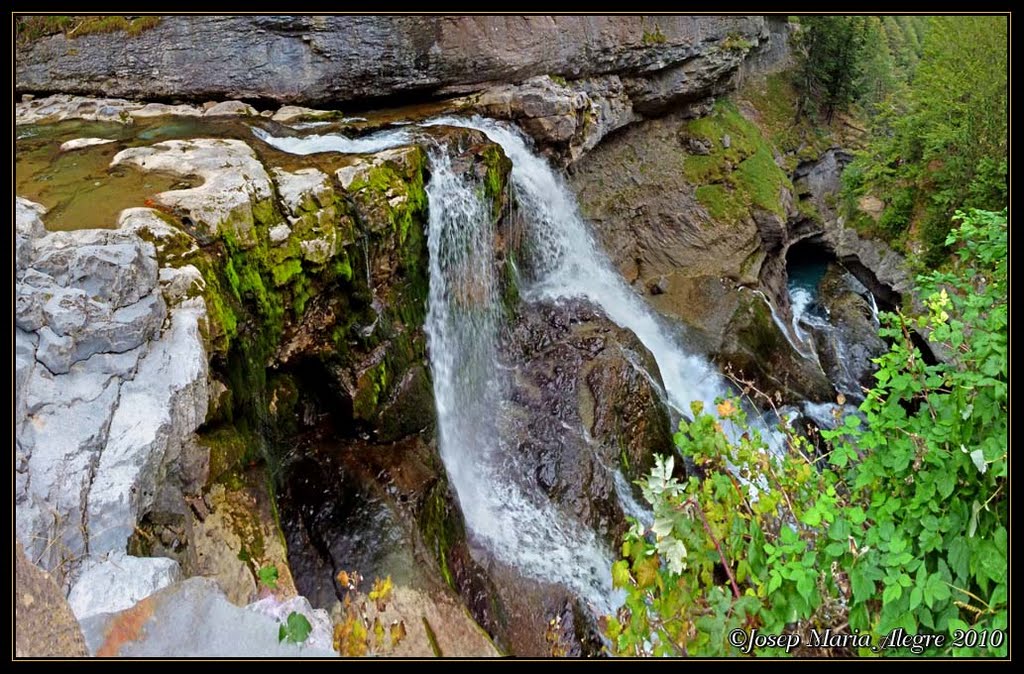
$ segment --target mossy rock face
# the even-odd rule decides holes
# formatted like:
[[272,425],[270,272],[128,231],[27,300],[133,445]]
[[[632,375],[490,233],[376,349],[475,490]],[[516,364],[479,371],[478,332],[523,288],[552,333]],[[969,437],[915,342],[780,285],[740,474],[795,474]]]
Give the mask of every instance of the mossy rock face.
[[708,154],[691,154],[684,159],[683,173],[696,188],[696,197],[714,220],[729,223],[737,223],[749,216],[752,209],[756,208],[773,213],[783,218],[787,216],[784,193],[792,190],[792,181],[776,163],[772,148],[755,125],[743,117],[733,103],[723,100],[716,103],[710,115],[686,122],[681,130],[683,138],[697,140],[698,146],[706,149]]
[[[363,435],[384,442],[416,440],[418,461],[430,463],[435,476],[409,492],[417,504],[413,518],[446,586],[468,586],[480,582],[468,550],[461,518],[434,446],[422,443],[432,431],[435,414],[424,330],[429,283],[426,236],[428,167],[425,149],[409,146],[350,161],[339,170],[302,169],[290,173],[275,169],[273,198],[252,202],[246,222],[217,223],[213,240],[199,240],[168,213],[153,217],[161,265],[194,265],[203,281],[193,291],[205,298],[209,319],[204,334],[214,377],[225,385],[198,441],[210,452],[208,490],[229,494],[251,493],[251,471],[260,469],[269,479],[261,486],[273,503],[277,480],[289,473],[285,450],[308,430],[309,411],[330,410],[335,433],[350,437]],[[463,168],[477,176],[497,218],[505,212],[510,161],[477,131],[451,131]],[[269,554],[268,537],[281,538],[281,530],[250,526],[235,517],[229,537],[244,543],[227,571],[238,576],[234,586],[240,599],[253,588],[248,576]],[[471,590],[478,601],[491,593]]]

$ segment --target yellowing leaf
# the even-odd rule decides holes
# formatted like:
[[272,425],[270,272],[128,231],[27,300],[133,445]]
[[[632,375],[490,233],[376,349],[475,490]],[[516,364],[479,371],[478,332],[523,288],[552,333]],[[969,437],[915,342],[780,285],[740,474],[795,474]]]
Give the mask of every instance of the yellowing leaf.
[[737,410],[730,399],[727,399],[716,405],[719,416],[726,419],[733,415]]
[[655,583],[660,565],[660,561],[657,555],[653,555],[636,564],[634,568],[637,584],[641,589],[649,587]]
[[378,578],[374,582],[373,586],[368,596],[370,600],[375,602],[379,611],[384,611],[386,607],[386,603],[392,592],[393,588],[392,578],[389,576],[382,580]]
[[407,635],[407,633],[404,621],[396,621],[391,624],[390,631],[391,643],[392,647],[397,646]]

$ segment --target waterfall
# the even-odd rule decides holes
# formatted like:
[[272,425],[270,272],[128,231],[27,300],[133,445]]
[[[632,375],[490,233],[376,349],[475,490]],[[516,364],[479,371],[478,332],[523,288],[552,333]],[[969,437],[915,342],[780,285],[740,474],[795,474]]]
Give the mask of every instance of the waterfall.
[[405,128],[387,130],[359,138],[351,139],[341,134],[311,135],[295,137],[277,137],[262,129],[254,126],[250,129],[258,139],[284,152],[297,155],[305,155],[324,152],[335,152],[356,154],[361,153],[375,153],[387,149],[413,143],[417,138]]
[[616,324],[633,332],[654,356],[663,379],[669,403],[678,410],[689,414],[690,401],[702,400],[708,409],[715,399],[728,391],[723,379],[706,360],[685,352],[671,329],[624,280],[598,245],[579,211],[575,196],[546,160],[531,150],[524,136],[512,128],[496,121],[479,117],[468,118],[444,117],[426,123],[477,129],[502,148],[513,164],[511,178],[513,191],[519,210],[527,224],[528,249],[534,276],[522,291],[526,300],[584,297],[600,308]]
[[564,522],[543,495],[526,493],[517,481],[515,460],[499,452],[498,411],[505,397],[506,384],[498,352],[498,337],[503,318],[498,279],[493,265],[494,220],[480,184],[454,172],[444,148],[430,151],[431,178],[426,188],[429,206],[428,240],[430,285],[426,327],[436,402],[440,452],[471,535],[498,559],[542,580],[561,582],[589,601],[597,611],[612,611],[610,573],[611,556],[594,534]]
[[[523,489],[515,457],[501,451],[496,419],[507,390],[497,342],[503,319],[493,261],[494,221],[480,185],[467,176],[455,173],[444,148],[429,151],[431,176],[426,188],[429,205],[428,241],[430,282],[427,330],[436,404],[440,451],[472,539],[500,560],[528,575],[566,585],[602,613],[612,612],[621,600],[610,586],[611,551],[591,532],[564,520],[543,494]],[[511,188],[526,230],[525,248],[532,276],[519,284],[524,302],[584,298],[603,310],[611,321],[633,332],[653,355],[661,374],[668,404],[688,414],[691,401],[704,401],[706,409],[729,390],[724,379],[707,361],[684,350],[677,333],[621,277],[594,238],[565,182],[515,129],[490,119],[445,117],[423,123],[477,129],[502,148],[512,162]],[[325,151],[376,151],[408,142],[414,132],[405,127],[354,140],[337,135],[279,139],[254,129],[261,140],[289,152],[304,154]],[[628,497],[628,484],[617,474],[615,487],[627,511],[639,517],[645,509]],[[762,433],[773,442],[773,433],[762,425]]]

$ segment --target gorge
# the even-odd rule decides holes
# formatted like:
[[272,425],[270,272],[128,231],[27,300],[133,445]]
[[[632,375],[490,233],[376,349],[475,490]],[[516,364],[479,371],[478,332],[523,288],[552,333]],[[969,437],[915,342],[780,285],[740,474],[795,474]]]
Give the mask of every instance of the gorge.
[[[623,602],[610,571],[630,518],[651,519],[639,489],[659,455],[671,455],[677,424],[750,384],[774,397],[785,420],[828,429],[845,402],[859,403],[886,344],[878,335],[878,312],[915,299],[902,255],[847,225],[836,204],[846,155],[841,133],[787,147],[772,135],[780,73],[791,65],[790,25],[780,16],[539,17],[171,16],[139,34],[49,35],[18,45],[16,71],[15,499],[19,573],[35,564],[51,574],[85,640],[17,639],[25,654],[156,656],[433,655],[598,655],[606,646],[600,622]],[[776,411],[750,406],[755,425],[784,452]],[[310,628],[302,646],[278,638],[278,624],[298,612]]]

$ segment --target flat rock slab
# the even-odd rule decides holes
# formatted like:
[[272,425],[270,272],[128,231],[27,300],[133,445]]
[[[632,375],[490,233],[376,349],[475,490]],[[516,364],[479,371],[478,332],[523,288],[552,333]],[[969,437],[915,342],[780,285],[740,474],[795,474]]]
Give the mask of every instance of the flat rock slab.
[[103,657],[335,657],[336,653],[325,648],[278,641],[280,623],[272,617],[259,612],[231,604],[213,581],[205,578],[195,577],[173,585],[141,601],[129,609],[116,613],[93,616],[82,621],[82,627],[89,650],[93,655]]

